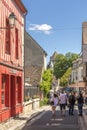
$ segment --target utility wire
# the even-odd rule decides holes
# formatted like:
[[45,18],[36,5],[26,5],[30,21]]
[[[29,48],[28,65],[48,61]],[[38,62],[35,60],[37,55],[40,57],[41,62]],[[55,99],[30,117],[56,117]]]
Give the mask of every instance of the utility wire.
[[52,28],[54,29],[50,29],[53,30],[81,30],[83,28]]
[[44,30],[36,29],[32,30],[34,29],[31,30],[31,29],[28,30],[33,31],[48,31],[55,30],[53,31],[58,30],[82,30],[82,28],[78,28],[80,27],[76,28],[53,28],[49,30],[45,29]]

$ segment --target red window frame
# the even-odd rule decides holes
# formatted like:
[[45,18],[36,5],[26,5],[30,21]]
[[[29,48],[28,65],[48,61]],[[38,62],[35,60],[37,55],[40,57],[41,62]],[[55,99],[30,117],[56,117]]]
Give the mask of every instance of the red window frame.
[[10,54],[11,49],[10,51],[11,48],[10,47],[11,44],[10,43],[10,28],[9,21],[10,20],[6,19],[6,27],[5,40],[5,52],[8,54]]
[[6,82],[6,78],[5,74],[2,74],[2,83],[1,96],[1,101],[2,107],[5,107],[5,90]]
[[1,83],[2,83],[1,86],[1,102],[2,108],[8,107],[9,105],[9,75],[5,74],[2,74]]

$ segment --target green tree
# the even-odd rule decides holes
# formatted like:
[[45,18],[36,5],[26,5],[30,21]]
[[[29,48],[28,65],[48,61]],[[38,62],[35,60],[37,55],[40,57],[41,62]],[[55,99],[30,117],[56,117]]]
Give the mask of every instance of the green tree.
[[80,55],[73,53],[69,52],[64,55],[62,54],[58,54],[55,59],[53,71],[53,73],[57,79],[59,78],[60,79],[62,77],[69,67],[72,67],[72,62],[78,58],[79,56]]
[[68,68],[67,59],[63,54],[58,54],[56,57],[54,65],[53,73],[57,79],[59,78],[60,79],[61,78]]
[[52,78],[52,70],[48,69],[44,71],[42,75],[42,82],[40,84],[41,91],[42,89],[44,92],[44,96],[46,97],[49,92],[50,88],[51,90]]
[[80,55],[75,53],[69,52],[65,54],[65,58],[66,57],[68,62],[67,62],[69,67],[72,67],[72,62],[78,58],[79,56]]
[[70,76],[71,72],[72,69],[70,68],[68,68],[64,75],[61,77],[60,82],[60,86],[62,86],[66,87],[68,84],[68,77]]

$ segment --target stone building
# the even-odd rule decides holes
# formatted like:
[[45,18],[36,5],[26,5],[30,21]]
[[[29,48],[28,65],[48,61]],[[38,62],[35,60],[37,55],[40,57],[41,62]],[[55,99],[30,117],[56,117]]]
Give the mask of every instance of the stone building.
[[55,63],[55,59],[58,54],[56,51],[55,51],[51,57],[50,56],[50,60],[48,64],[48,68],[53,69],[54,63]]
[[47,54],[44,50],[27,32],[25,32],[25,59],[24,57],[25,61],[24,63],[25,69],[25,86],[30,86],[30,90],[29,94],[30,92],[32,97],[35,93],[34,91],[38,91],[36,90],[39,89],[39,84],[41,80],[42,73],[46,68],[46,58]]
[[70,85],[69,86],[78,92],[81,90],[84,90],[85,88],[85,82],[83,80],[84,71],[83,68],[84,70],[84,65],[82,61],[82,58],[80,58],[76,59],[74,62],[73,60],[73,65],[71,74],[70,79]]
[[[53,70],[54,65],[56,57],[56,56],[59,54],[55,51],[51,57],[50,56],[50,60],[48,64],[48,68],[52,69]],[[52,86],[52,90],[55,91],[59,89],[58,86],[59,88],[59,81],[61,80],[57,79],[56,78],[53,74]]]

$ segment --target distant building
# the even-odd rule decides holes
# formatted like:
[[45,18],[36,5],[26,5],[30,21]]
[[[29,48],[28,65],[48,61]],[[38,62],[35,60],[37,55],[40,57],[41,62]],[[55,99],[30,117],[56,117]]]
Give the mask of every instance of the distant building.
[[48,68],[53,69],[54,63],[55,63],[55,59],[58,54],[56,51],[55,51],[51,57],[50,56],[50,60],[48,64]]
[[[47,68],[49,68],[53,70],[54,65],[56,57],[56,56],[59,54],[55,51],[51,57],[50,56],[50,60],[48,64]],[[55,92],[58,88],[59,86],[59,79],[55,79],[57,78],[53,75],[52,88]]]
[[78,58],[77,60],[73,61],[72,74],[71,72],[70,83],[70,87],[73,88],[75,88],[73,89],[79,92],[80,90],[84,90],[85,88],[85,81],[84,83],[83,78],[84,66],[83,68],[84,64],[82,62],[82,58]]
[[80,90],[85,90],[87,94],[87,22],[83,22],[82,25],[82,57],[79,58],[73,62],[72,73],[70,77],[70,87],[71,87],[79,91]]
[[[29,85],[30,87],[31,85],[31,89],[33,89],[34,92],[35,88],[38,89],[40,81],[41,81],[41,77],[43,72],[46,68],[46,58],[47,54],[44,50],[27,32],[25,32],[25,84],[28,83]],[[31,95],[35,94],[33,91]],[[33,90],[29,90],[31,91]]]

